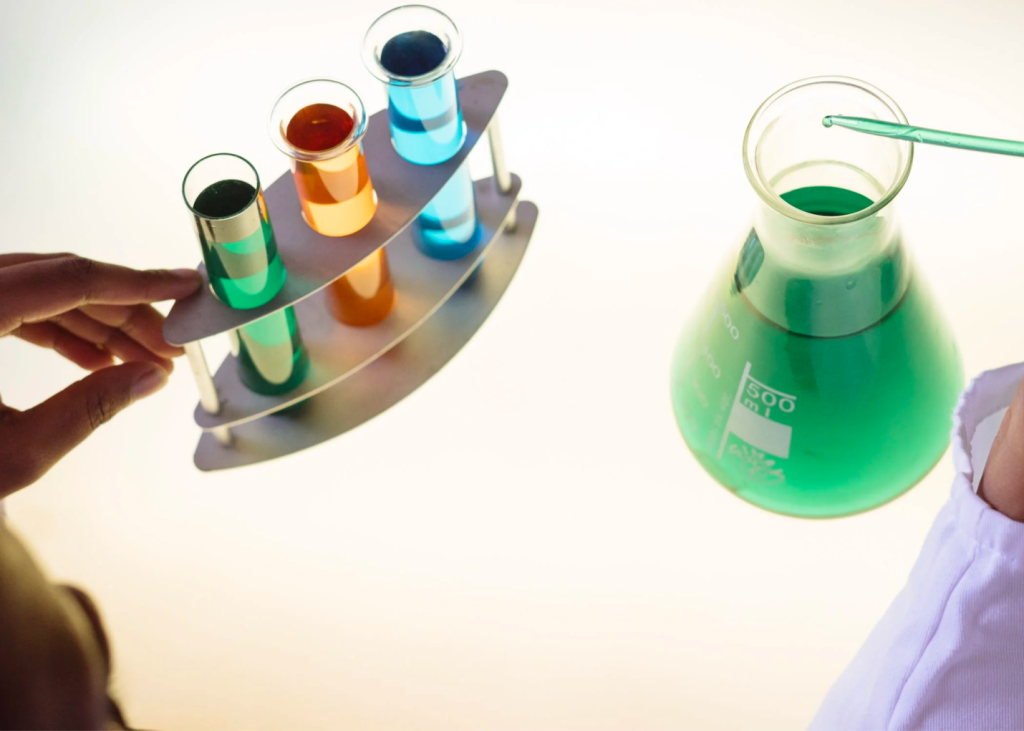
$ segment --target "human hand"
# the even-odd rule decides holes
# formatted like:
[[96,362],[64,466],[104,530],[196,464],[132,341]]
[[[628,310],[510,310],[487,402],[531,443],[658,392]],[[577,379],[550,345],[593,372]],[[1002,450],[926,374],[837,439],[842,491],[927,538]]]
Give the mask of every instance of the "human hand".
[[1022,381],[1001,424],[999,431],[992,445],[977,494],[995,509],[1013,520],[1024,522],[1024,381]]
[[185,297],[200,287],[200,277],[195,270],[157,270],[139,271],[65,254],[0,254],[0,336],[11,335],[52,350],[93,373],[32,408],[21,412],[0,402],[0,498],[34,482],[97,428],[134,401],[162,389],[173,366],[171,359],[184,353],[181,348],[168,345],[162,337],[163,316],[148,303]]

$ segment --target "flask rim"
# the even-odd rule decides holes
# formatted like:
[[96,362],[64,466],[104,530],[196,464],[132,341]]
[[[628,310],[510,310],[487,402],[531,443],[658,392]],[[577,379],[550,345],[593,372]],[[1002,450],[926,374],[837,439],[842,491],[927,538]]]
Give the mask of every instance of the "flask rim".
[[895,101],[887,94],[871,84],[855,78],[842,76],[817,76],[795,81],[781,88],[765,100],[754,113],[745,131],[743,143],[743,162],[746,176],[760,198],[775,211],[789,218],[805,223],[819,225],[836,225],[854,222],[873,216],[890,204],[903,188],[909,176],[913,164],[914,146],[912,142],[905,142],[908,151],[900,169],[882,196],[870,206],[850,214],[839,216],[824,216],[805,212],[787,203],[762,176],[756,162],[757,146],[764,130],[755,136],[754,132],[772,105],[788,94],[800,89],[819,84],[842,85],[873,96],[889,110],[900,124],[908,124],[905,114]]

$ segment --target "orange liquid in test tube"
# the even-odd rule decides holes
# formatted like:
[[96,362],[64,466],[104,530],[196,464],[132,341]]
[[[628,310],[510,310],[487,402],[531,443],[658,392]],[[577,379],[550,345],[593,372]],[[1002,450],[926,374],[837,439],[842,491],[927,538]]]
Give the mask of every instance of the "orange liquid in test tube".
[[[292,170],[304,218],[313,229],[326,236],[346,236],[357,232],[369,223],[376,211],[376,201],[361,144],[357,143],[333,158],[313,161],[292,160]],[[374,325],[388,316],[394,304],[395,292],[389,269],[386,252],[382,248],[364,260],[327,289],[333,316],[344,323],[355,326]],[[287,124],[286,139],[295,148],[316,152],[340,146],[352,132],[354,125],[353,117],[337,106],[317,103],[302,107]]]
[[343,277],[328,286],[328,298],[333,316],[344,324],[355,326],[368,326],[382,321],[392,310],[395,298],[395,291],[390,274],[387,256],[382,248],[359,263]]

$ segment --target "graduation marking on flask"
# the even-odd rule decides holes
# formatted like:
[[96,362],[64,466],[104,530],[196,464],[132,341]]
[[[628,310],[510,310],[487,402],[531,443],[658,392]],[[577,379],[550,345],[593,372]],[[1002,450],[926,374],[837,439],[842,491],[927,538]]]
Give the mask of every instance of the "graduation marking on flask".
[[773,388],[751,376],[751,363],[747,361],[744,368],[718,451],[718,459],[723,456],[728,438],[732,434],[758,449],[784,459],[789,457],[792,435],[792,427],[771,419],[772,412],[790,414],[795,410],[797,398]]

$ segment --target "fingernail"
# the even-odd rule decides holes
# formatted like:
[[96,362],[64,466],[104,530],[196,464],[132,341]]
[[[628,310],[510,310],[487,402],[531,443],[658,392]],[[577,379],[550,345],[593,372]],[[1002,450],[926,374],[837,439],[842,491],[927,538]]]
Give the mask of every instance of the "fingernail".
[[133,396],[137,398],[142,398],[152,394],[161,389],[167,382],[167,373],[157,365],[153,365],[135,381],[132,387]]
[[181,269],[167,270],[167,273],[174,277],[180,285],[180,291],[186,296],[193,292],[201,286],[202,278],[197,269]]

